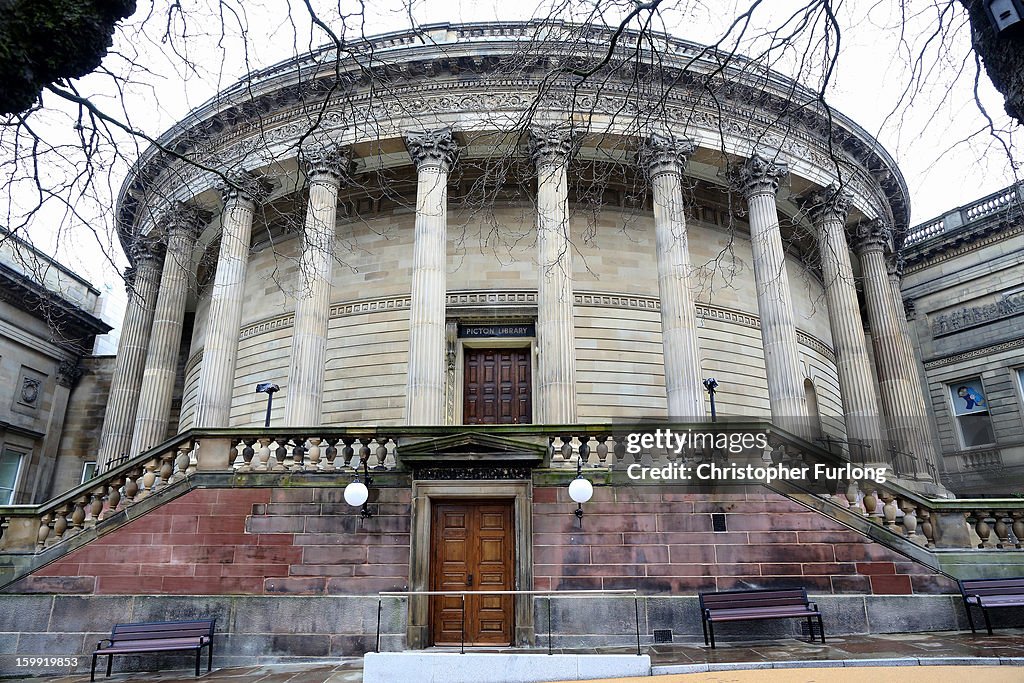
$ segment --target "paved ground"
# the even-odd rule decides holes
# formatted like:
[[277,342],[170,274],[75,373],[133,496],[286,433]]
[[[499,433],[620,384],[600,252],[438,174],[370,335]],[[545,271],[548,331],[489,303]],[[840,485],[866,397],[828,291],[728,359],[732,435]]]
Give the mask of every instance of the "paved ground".
[[[648,678],[635,680],[696,683],[762,681],[773,683],[804,681],[850,681],[850,670],[843,674],[843,667],[873,665],[901,666],[897,676],[888,676],[876,669],[865,676],[874,680],[899,680],[903,683],[938,683],[968,681],[991,683],[1024,681],[1024,630],[1005,629],[992,636],[950,632],[830,637],[825,645],[794,640],[724,643],[713,651],[699,644],[654,645],[644,649],[651,655],[655,673],[701,674],[697,676],[672,675],[666,678]],[[361,683],[360,661],[341,664],[306,664],[266,665],[215,670],[196,679],[190,671],[151,673],[115,673],[109,680],[99,674],[96,680],[114,683],[181,683],[199,681],[222,681],[226,683]],[[30,679],[47,683],[86,683],[90,677],[78,674]],[[828,667],[785,672],[781,667],[796,661],[803,667],[815,666]],[[931,664],[950,665],[940,667],[924,666],[912,672],[904,667]],[[631,652],[630,648],[608,648],[600,652]],[[864,670],[857,671],[856,680],[865,680]],[[753,669],[748,677],[737,669]],[[963,665],[970,665],[966,678]],[[598,652],[594,650],[573,650],[577,652]],[[998,666],[1002,664],[1015,664],[1020,666]]]

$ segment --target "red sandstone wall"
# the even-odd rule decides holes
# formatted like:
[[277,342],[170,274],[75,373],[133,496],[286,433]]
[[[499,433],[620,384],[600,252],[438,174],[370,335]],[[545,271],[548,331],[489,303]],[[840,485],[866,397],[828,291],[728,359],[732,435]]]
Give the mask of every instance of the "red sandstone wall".
[[[792,586],[804,586],[812,592],[896,594],[957,592],[956,583],[824,517],[760,487],[745,493],[678,493],[635,487],[596,487],[592,501],[586,505],[582,531],[578,528],[566,487],[534,488],[534,531],[535,589],[609,589],[636,588],[648,593],[691,594],[701,590]],[[728,532],[712,532],[712,513],[725,512]]]
[[409,556],[409,490],[380,490],[380,503],[371,505],[376,516],[364,521],[343,500],[341,488],[249,489],[198,489],[168,503],[56,561],[9,587],[6,592],[63,592],[110,594],[368,594],[383,590],[401,590],[407,584]]

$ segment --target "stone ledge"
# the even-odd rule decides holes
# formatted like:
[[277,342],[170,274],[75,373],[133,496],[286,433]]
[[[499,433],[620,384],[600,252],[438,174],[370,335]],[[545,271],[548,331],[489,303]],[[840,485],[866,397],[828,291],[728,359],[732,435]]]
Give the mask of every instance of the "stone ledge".
[[390,683],[396,681],[443,681],[447,683],[527,683],[558,680],[587,680],[613,677],[650,676],[651,663],[649,655],[607,655],[494,653],[402,652],[398,653],[367,653],[364,658],[363,683]]

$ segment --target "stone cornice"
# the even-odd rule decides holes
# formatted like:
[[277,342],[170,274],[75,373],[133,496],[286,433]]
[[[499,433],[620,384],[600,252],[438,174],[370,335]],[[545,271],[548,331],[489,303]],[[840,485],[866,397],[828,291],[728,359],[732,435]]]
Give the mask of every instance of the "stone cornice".
[[673,173],[681,175],[684,171],[689,158],[697,149],[696,143],[689,139],[656,133],[652,133],[642,144],[638,156],[638,161],[651,180],[664,173]]
[[415,165],[418,170],[425,168],[438,168],[445,172],[450,171],[458,156],[459,148],[453,137],[453,131],[449,128],[407,132],[404,137],[407,150]]
[[764,194],[774,195],[778,191],[780,179],[788,173],[788,168],[785,162],[781,162],[758,152],[754,152],[745,160],[733,166],[730,170],[730,178],[734,185],[748,199],[757,195]]
[[942,235],[942,238],[916,244],[912,247],[901,252],[905,259],[908,273],[912,273],[953,258],[1001,241],[1024,235],[1024,219],[1016,222],[987,221],[980,224],[973,229],[962,230]]

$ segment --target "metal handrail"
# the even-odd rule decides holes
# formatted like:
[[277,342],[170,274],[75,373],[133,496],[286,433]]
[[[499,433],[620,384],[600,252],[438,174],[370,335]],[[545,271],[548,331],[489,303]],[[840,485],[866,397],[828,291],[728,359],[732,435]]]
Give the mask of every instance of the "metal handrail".
[[634,602],[636,633],[637,656],[641,655],[639,608],[639,598],[636,589],[577,589],[560,591],[556,590],[488,590],[466,591],[383,591],[378,593],[378,602],[375,652],[380,653],[380,629],[383,597],[401,597],[421,595],[426,596],[443,596],[448,595],[461,597],[460,631],[460,654],[465,654],[465,635],[464,628],[466,595],[541,595],[547,598],[548,654],[552,655],[551,597],[562,598],[615,597],[632,597]]

